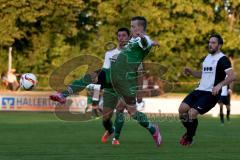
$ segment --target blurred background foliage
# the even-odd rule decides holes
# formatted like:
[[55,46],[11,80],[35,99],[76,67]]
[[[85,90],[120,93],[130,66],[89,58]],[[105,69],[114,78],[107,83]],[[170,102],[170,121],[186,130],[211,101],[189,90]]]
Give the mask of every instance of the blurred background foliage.
[[[213,33],[217,33],[221,34],[224,40],[223,50],[227,55],[232,57],[235,69],[239,81],[240,77],[240,39],[240,0],[147,0],[90,0],[15,0],[0,0],[0,72],[7,70],[8,48],[13,46],[13,67],[17,69],[17,73],[31,72],[39,75],[40,81],[40,86],[46,87],[48,83],[48,78],[53,70],[69,60],[77,56],[87,54],[93,55],[103,59],[106,50],[112,48],[109,42],[116,42],[116,32],[119,27],[130,27],[130,21],[131,17],[138,15],[147,17],[148,23],[147,34],[149,34],[153,40],[157,40],[162,44],[160,48],[152,50],[145,61],[159,63],[169,69],[162,78],[172,82],[187,81],[197,81],[194,79],[185,77],[182,73],[183,66],[188,66],[196,69],[200,69],[202,60],[207,54],[206,48],[209,35]],[[75,78],[83,73],[86,68],[71,72],[71,77]],[[236,86],[236,90],[240,90],[240,86]]]

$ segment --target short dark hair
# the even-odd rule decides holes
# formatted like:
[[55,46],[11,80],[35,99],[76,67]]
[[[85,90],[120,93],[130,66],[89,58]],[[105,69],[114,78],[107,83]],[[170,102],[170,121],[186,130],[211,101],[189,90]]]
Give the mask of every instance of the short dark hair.
[[131,21],[133,21],[138,20],[140,25],[142,25],[144,28],[145,31],[147,27],[147,21],[145,17],[141,16],[134,16],[136,17],[132,17]]
[[118,29],[117,34],[120,32],[126,32],[128,35],[129,37],[130,33],[130,32],[128,28],[123,27]]
[[213,37],[217,38],[218,42],[218,44],[223,45],[223,41],[222,37],[218,34],[212,34],[209,39]]

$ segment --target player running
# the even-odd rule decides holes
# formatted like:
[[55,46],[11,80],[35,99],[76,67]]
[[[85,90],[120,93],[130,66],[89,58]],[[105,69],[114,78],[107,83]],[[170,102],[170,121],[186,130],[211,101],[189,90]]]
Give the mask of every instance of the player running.
[[[236,77],[231,66],[231,63],[227,57],[221,52],[221,48],[223,44],[223,40],[222,40],[221,36],[216,34],[217,35],[211,35],[209,40],[208,49],[208,54],[202,64],[202,71],[194,71],[188,67],[184,69],[185,74],[195,76],[193,77],[201,78],[199,86],[184,99],[179,108],[179,113],[180,119],[182,123],[186,130],[186,133],[182,136],[180,140],[180,144],[184,146],[188,146],[192,144],[196,131],[198,125],[198,121],[197,117],[199,114],[203,115],[215,106],[219,99],[222,87],[229,84],[236,79]],[[225,78],[227,74],[227,78]]]

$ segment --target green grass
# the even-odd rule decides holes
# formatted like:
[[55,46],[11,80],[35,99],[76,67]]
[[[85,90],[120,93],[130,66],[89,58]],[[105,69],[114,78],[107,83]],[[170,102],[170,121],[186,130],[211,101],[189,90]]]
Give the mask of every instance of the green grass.
[[12,113],[4,112],[0,112],[0,160],[159,160],[232,160],[240,159],[240,116],[232,117],[231,122],[221,126],[218,118],[213,118],[205,116],[200,118],[198,131],[193,146],[187,148],[181,147],[178,143],[179,138],[184,131],[179,122],[173,121],[167,121],[159,122],[164,140],[164,144],[159,149],[154,146],[153,141],[148,132],[141,127],[134,121],[126,122],[122,132],[120,146],[112,146],[110,143],[106,144],[101,144],[100,140],[103,130],[100,120],[89,122],[66,122],[58,120],[53,113],[38,113],[16,112]]

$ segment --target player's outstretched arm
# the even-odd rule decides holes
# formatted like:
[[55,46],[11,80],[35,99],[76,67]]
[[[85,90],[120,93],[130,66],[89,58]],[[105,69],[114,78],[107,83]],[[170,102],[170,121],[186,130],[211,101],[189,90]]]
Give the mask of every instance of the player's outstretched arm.
[[202,74],[202,72],[200,71],[194,71],[190,68],[189,67],[185,67],[184,69],[184,73],[189,76],[190,75],[191,75],[197,78],[201,78]]

